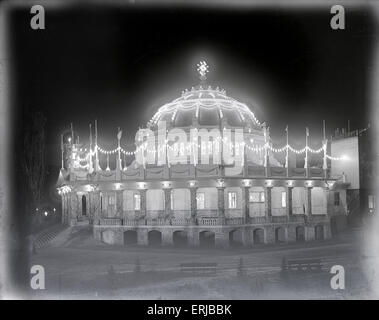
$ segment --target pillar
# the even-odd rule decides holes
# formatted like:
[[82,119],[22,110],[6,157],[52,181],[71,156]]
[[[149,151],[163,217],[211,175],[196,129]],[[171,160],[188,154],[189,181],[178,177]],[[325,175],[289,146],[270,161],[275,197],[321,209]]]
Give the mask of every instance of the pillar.
[[292,193],[293,187],[287,187],[286,190],[286,212],[287,216],[292,216],[293,212],[292,205]]
[[229,235],[228,233],[223,231],[224,230],[215,230],[215,245],[216,247],[227,248],[229,245]]
[[306,215],[309,215],[309,217],[312,213],[312,187],[306,187],[306,200],[307,206],[306,211]]
[[144,228],[141,228],[137,230],[137,244],[140,245],[148,245],[148,229]]
[[220,224],[224,224],[225,220],[225,200],[224,196],[225,192],[224,193],[225,188],[223,187],[219,187],[217,188],[218,192],[218,216],[220,223]]
[[173,190],[169,188],[165,188],[164,191],[165,206],[164,207],[165,213],[165,217],[170,217],[172,212],[171,203],[171,190]]
[[199,245],[199,233],[198,228],[194,227],[190,227],[187,229],[188,245],[191,247],[198,247]]
[[266,217],[271,217],[272,215],[271,211],[272,205],[271,197],[272,187],[265,187],[265,209]]
[[116,191],[116,215],[118,218],[122,218],[123,216],[123,195],[122,191]]
[[161,231],[162,233],[162,245],[166,246],[173,245],[173,233],[171,228],[166,228]]
[[248,223],[250,215],[249,214],[249,187],[243,187],[242,200],[243,203],[242,204],[243,214],[245,223]]
[[[139,190],[140,194],[140,202],[141,200],[140,207],[140,214],[141,218],[145,218],[146,216],[146,194],[147,190],[145,189],[141,189]],[[147,238],[147,235],[146,236]]]
[[93,193],[94,211],[93,216],[94,222],[98,221],[101,217],[101,203],[100,192],[95,192]]
[[190,187],[190,196],[191,214],[191,224],[195,224],[197,213],[197,198],[196,200],[197,193],[197,189],[196,187],[192,187],[191,189]]

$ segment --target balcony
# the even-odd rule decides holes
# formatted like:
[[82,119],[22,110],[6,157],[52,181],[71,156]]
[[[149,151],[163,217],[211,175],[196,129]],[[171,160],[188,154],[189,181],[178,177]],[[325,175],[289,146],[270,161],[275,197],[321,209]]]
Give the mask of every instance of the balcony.
[[170,218],[140,219],[130,219],[108,218],[103,218],[99,220],[99,225],[104,226],[127,226],[131,227],[146,226],[189,226],[193,224],[200,226],[241,226],[246,224],[250,225],[278,223],[276,224],[296,223],[303,224],[308,222],[315,223],[325,223],[329,221],[329,215],[312,215],[308,216],[303,214],[297,214],[289,216],[284,215],[280,216],[261,216],[245,218],[245,217],[224,218],[220,218],[216,216],[208,217],[207,216],[197,217],[194,222],[189,218]]

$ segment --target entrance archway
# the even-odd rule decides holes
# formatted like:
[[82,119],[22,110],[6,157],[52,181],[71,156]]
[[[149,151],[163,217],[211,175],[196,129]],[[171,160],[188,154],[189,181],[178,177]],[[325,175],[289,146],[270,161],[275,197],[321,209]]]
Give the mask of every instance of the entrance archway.
[[305,228],[302,226],[297,226],[296,229],[296,241],[299,242],[304,242],[305,240]]
[[253,243],[256,244],[263,244],[264,242],[264,230],[259,228],[260,229],[255,229],[253,232]]
[[151,246],[160,246],[162,243],[162,236],[161,232],[156,230],[153,230],[148,232],[148,245]]
[[215,233],[210,231],[203,231],[199,233],[199,243],[200,247],[214,247],[215,245]]
[[315,240],[324,240],[324,226],[322,225],[316,225],[315,228]]
[[173,243],[175,247],[186,247],[188,243],[187,237],[187,233],[184,231],[175,231],[173,234]]
[[285,230],[283,227],[277,227],[275,230],[275,242],[278,243],[282,243],[286,241]]
[[137,244],[137,232],[134,230],[129,230],[124,232],[124,245],[128,246]]

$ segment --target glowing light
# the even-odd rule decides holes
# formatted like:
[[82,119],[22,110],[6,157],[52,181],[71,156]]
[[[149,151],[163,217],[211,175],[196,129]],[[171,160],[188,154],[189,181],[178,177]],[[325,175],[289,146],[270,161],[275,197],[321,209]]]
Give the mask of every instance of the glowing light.
[[200,61],[197,65],[197,71],[199,72],[200,76],[200,78],[205,80],[206,79],[206,75],[209,71],[209,67],[205,61]]
[[53,211],[56,212],[56,208],[53,208]]
[[250,187],[252,185],[252,181],[248,179],[245,179],[242,181],[244,186],[246,187]]
[[218,187],[222,188],[223,187],[225,186],[225,181],[222,179],[218,179],[217,181]]
[[48,214],[47,210],[46,212],[45,210],[44,215],[47,216]]
[[166,181],[162,182],[163,189],[164,188],[170,188],[171,184],[171,182],[167,181]]
[[287,183],[288,186],[291,187],[294,185],[294,181],[292,180],[288,180]]
[[196,185],[196,181],[189,181],[189,186],[191,187],[195,187]]

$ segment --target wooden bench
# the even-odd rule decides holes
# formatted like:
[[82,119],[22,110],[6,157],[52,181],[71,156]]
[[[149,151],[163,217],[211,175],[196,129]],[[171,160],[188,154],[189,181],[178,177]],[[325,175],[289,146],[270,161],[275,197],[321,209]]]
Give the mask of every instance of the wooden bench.
[[202,273],[216,273],[218,264],[216,263],[183,263],[179,265],[182,272]]
[[295,271],[298,272],[317,272],[322,271],[322,260],[320,259],[308,259],[290,260],[286,261],[288,260],[283,259],[282,264],[282,271],[286,271],[291,272]]

